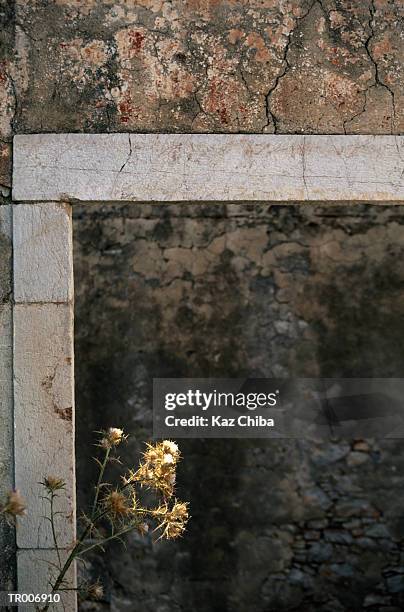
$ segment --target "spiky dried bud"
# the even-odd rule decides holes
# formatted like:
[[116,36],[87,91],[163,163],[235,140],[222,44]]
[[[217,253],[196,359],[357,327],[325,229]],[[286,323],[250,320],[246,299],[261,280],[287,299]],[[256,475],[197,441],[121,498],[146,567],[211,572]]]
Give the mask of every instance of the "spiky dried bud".
[[54,492],[58,490],[63,489],[65,486],[65,482],[60,478],[53,476],[49,476],[45,478],[43,484],[49,492]]
[[187,521],[188,519],[188,511],[187,504],[183,502],[178,502],[176,501],[171,511],[171,516],[174,520],[178,520]]
[[115,427],[111,427],[106,431],[100,432],[104,435],[99,441],[98,445],[102,448],[106,449],[110,449],[119,445],[123,441],[127,439],[127,435],[125,435],[123,430]]
[[104,593],[103,586],[98,582],[93,584],[92,584],[88,587],[87,594],[88,597],[95,600],[99,600],[103,597]]
[[178,459],[180,454],[178,446],[175,442],[168,440],[164,440],[162,444],[163,446],[164,451],[171,454],[172,455],[177,459]]
[[110,514],[114,517],[122,517],[127,515],[131,512],[131,508],[127,505],[127,499],[123,493],[119,491],[115,490],[108,493],[104,499],[104,503],[106,508]]
[[108,429],[106,437],[112,446],[118,446],[126,437],[123,430],[118,428],[116,428],[112,427]]
[[13,490],[8,493],[7,498],[5,505],[1,508],[1,512],[6,514],[15,519],[18,516],[24,516],[26,513],[26,504],[24,499],[20,494],[18,490]]
[[180,458],[180,453],[177,445],[173,441],[166,440],[153,445],[148,444],[143,456],[139,469],[135,474],[131,474],[130,479],[139,481],[141,484],[155,489],[161,492],[166,499],[173,495],[175,482],[176,466]]
[[188,509],[186,503],[176,501],[171,509],[166,505],[162,505],[155,509],[153,513],[156,519],[161,521],[157,528],[162,530],[161,538],[174,539],[182,535],[186,527],[189,517]]
[[174,460],[175,462],[173,455],[169,453],[165,453],[163,457],[163,464],[167,465],[171,465],[174,464]]

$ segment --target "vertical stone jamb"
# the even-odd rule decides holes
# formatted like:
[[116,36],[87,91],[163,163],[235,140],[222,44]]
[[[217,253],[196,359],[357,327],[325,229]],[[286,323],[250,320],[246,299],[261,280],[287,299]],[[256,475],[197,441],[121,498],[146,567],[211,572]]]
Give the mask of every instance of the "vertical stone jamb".
[[[13,404],[12,381],[13,377],[12,368],[12,278],[11,205],[5,204],[0,206],[0,504],[14,486],[13,443]],[[4,521],[0,521],[0,590],[13,590],[15,581],[15,529]]]
[[[63,559],[76,536],[75,497],[74,417],[73,292],[72,239],[71,207],[64,203],[13,204],[14,285],[14,396],[15,484],[27,501],[27,516],[20,521],[17,533],[17,575],[19,592],[49,593],[49,581],[56,570],[50,563],[58,562],[49,522],[42,517],[49,514],[49,504],[41,497],[45,491],[38,483],[48,476],[61,477],[66,483],[66,488],[57,499],[56,532]],[[64,606],[69,612],[76,610],[76,599],[73,591],[63,594]],[[74,571],[70,576],[71,587],[75,585]]]

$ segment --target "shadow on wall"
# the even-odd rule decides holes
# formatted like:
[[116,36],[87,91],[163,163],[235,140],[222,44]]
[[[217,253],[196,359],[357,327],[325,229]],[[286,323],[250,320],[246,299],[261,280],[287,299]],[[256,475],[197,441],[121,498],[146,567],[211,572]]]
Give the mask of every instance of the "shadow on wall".
[[[404,350],[402,342],[404,282],[404,215],[399,208],[371,206],[273,206],[267,203],[238,205],[94,205],[74,208],[76,301],[76,350],[78,489],[80,506],[86,506],[95,472],[90,468],[92,432],[104,426],[123,426],[131,435],[124,456],[132,461],[151,432],[152,378],[162,376],[192,377],[400,376]],[[179,472],[179,497],[190,500],[192,517],[187,534],[181,542],[152,544],[150,540],[132,536],[125,547],[112,547],[104,557],[94,555],[87,571],[94,577],[101,576],[107,587],[105,601],[98,604],[82,603],[83,609],[130,610],[180,612],[303,610],[342,611],[382,605],[403,606],[404,577],[399,568],[404,524],[400,517],[403,499],[399,487],[399,475],[404,463],[401,442],[337,441],[317,445],[304,441],[226,440],[180,440],[184,460]]]

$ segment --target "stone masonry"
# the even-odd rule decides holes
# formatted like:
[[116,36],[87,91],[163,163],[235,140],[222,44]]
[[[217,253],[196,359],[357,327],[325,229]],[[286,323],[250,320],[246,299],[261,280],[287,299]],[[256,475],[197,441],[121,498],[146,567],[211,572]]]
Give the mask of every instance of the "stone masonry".
[[[87,205],[74,207],[76,298],[76,363],[79,496],[81,507],[88,501],[91,480],[92,430],[124,424],[131,436],[122,458],[131,462],[151,432],[152,377],[164,376],[276,376],[285,377],[400,376],[404,350],[401,341],[403,291],[404,215],[400,207],[366,205],[286,206],[252,203],[235,205],[155,205],[127,204]],[[187,535],[178,543],[152,545],[150,539],[129,538],[125,549],[118,545],[108,555],[93,557],[87,571],[91,577],[101,576],[108,589],[100,609],[126,611],[137,601],[141,611],[181,612],[302,610],[307,611],[400,610],[404,604],[404,535],[402,477],[404,460],[402,440],[334,440],[328,443],[264,440],[181,440],[184,459],[179,476],[179,497],[190,500],[192,517]],[[95,609],[93,604],[84,603],[83,610]]]
[[[75,209],[77,319],[78,475],[81,506],[86,499],[90,432],[116,418],[133,434],[127,452],[133,457],[150,430],[150,397],[147,382],[154,373],[182,375],[198,370],[202,375],[268,374],[401,376],[403,359],[402,326],[403,315],[402,214],[399,208],[368,206],[270,207],[264,203],[241,206],[163,207],[96,206]],[[0,206],[5,211],[10,200],[12,140],[14,134],[44,132],[227,132],[331,134],[399,134],[403,132],[404,4],[389,0],[189,0],[0,0]],[[400,441],[369,441],[315,445],[303,443],[186,442],[181,494],[191,500],[193,517],[187,537],[178,545],[153,548],[149,541],[131,540],[127,549],[113,548],[108,557],[94,557],[88,572],[107,579],[106,610],[133,610],[134,600],[146,611],[285,609],[399,611],[403,606],[402,539],[403,535],[402,500],[403,447]],[[12,298],[3,262],[11,255],[3,212],[0,230],[1,310]],[[1,464],[4,488],[11,476],[11,466]],[[1,579],[6,586],[13,581],[13,562]],[[10,426],[9,417],[0,412],[0,432]],[[2,552],[14,540],[0,533]]]

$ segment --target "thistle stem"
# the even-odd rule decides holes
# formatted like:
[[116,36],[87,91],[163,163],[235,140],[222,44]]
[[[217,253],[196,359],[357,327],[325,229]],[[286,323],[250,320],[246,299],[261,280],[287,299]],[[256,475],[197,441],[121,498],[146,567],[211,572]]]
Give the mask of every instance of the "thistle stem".
[[80,551],[82,555],[83,554],[97,547],[102,546],[106,543],[112,540],[120,537],[136,528],[136,526],[132,525],[131,526],[121,531],[98,542],[87,547]]
[[[91,525],[88,525],[81,536],[79,540],[74,547],[71,552],[67,559],[56,580],[52,588],[52,594],[56,592],[61,584],[79,549],[83,541],[88,533],[90,529]],[[48,603],[43,609],[42,607],[42,612],[46,612],[50,608]]]
[[[83,531],[80,537],[76,543],[61,569],[59,574],[52,588],[51,594],[56,592],[59,588],[62,583],[65,576],[70,567],[78,553],[82,544],[93,527],[96,521],[102,518],[108,511],[104,511],[94,519],[94,523],[92,520]],[[49,602],[43,609],[42,607],[42,612],[46,612],[49,608]]]
[[105,453],[104,459],[100,467],[95,493],[92,509],[90,521],[93,522],[95,514],[99,496],[103,478],[108,461],[111,449],[112,448],[108,447]]
[[54,512],[54,498],[55,496],[54,491],[51,491],[50,504],[50,518],[52,534],[54,546],[56,550],[58,559],[59,569],[61,569],[61,560],[59,548],[55,529]]

